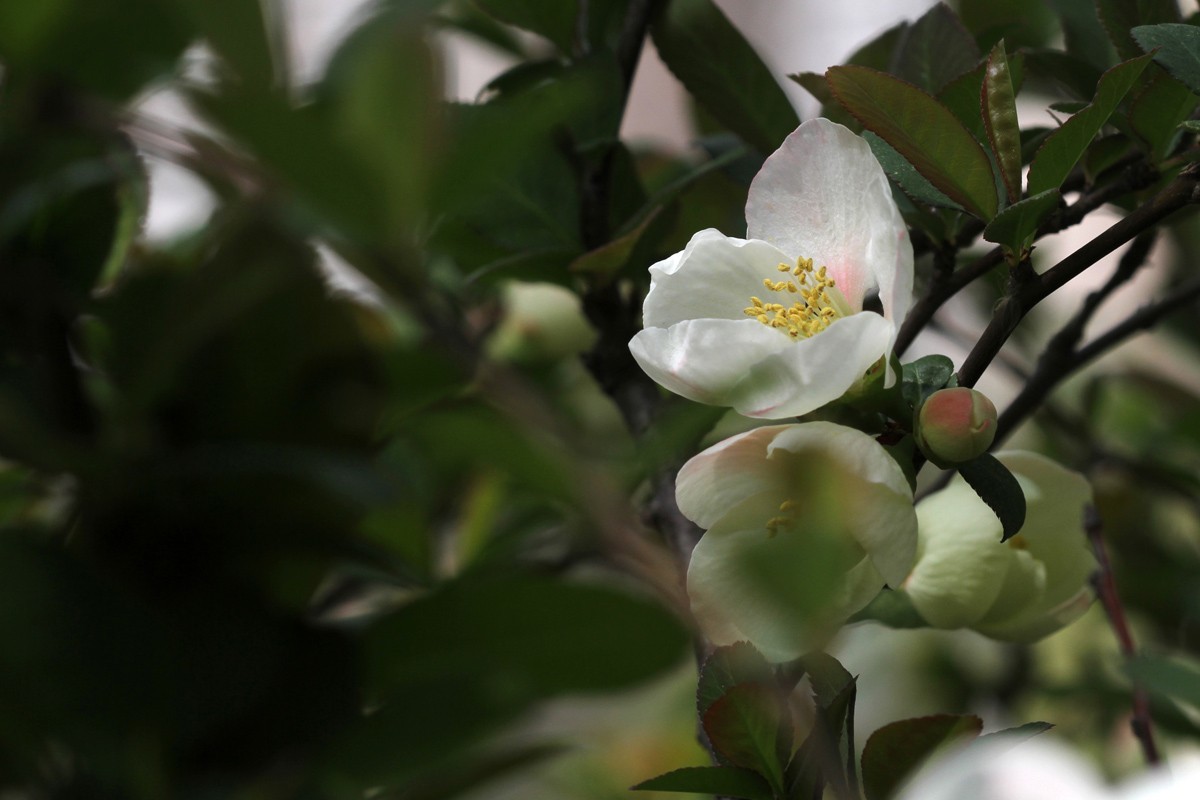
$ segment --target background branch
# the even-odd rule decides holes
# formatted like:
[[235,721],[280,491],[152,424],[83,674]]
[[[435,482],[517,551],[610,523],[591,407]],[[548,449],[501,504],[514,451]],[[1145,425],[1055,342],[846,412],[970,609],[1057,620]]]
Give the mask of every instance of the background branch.
[[[1111,565],[1103,539],[1101,518],[1093,505],[1085,508],[1084,522],[1086,534],[1095,554],[1099,567],[1093,581],[1096,592],[1104,608],[1115,633],[1121,653],[1128,660],[1136,657],[1136,647],[1120,599],[1112,572]],[[1148,693],[1135,679],[1133,690],[1133,708],[1130,723],[1133,733],[1140,743],[1146,762],[1151,765],[1160,764],[1160,758],[1154,737]]]

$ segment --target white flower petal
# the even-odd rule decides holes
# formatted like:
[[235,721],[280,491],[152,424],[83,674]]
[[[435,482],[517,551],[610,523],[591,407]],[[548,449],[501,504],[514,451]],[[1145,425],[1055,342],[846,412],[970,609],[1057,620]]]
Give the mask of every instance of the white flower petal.
[[916,565],[903,586],[921,616],[934,627],[947,628],[969,627],[982,618],[993,605],[1014,557],[1014,550],[1000,543],[1002,528],[996,516],[963,481],[957,479],[946,488],[920,501],[916,507],[919,529],[919,550]]
[[770,498],[764,500],[765,507],[758,520],[760,524],[776,514],[783,497],[777,497],[782,487],[779,472],[767,457],[769,444],[779,432],[791,427],[778,425],[758,428],[726,439],[698,454],[683,465],[676,478],[676,498],[679,509],[688,518],[707,531],[734,507],[751,497],[769,494]]
[[733,529],[718,526],[708,531],[693,550],[688,570],[687,587],[693,615],[712,642],[719,645],[741,640],[749,641],[772,662],[792,660],[814,646],[814,630],[846,617],[851,611],[838,606],[846,568],[837,566],[837,540],[821,539],[807,531],[789,530],[770,537],[765,528]]
[[1048,458],[1032,452],[1011,451],[996,454],[998,459],[1020,480],[1027,502],[1026,522],[1020,534],[1031,555],[1047,566],[1047,588],[1040,605],[1046,609],[1057,606],[1072,597],[1080,585],[1086,583],[1098,565],[1087,541],[1083,526],[1084,507],[1092,502],[1092,490],[1086,478]]
[[777,280],[781,277],[777,268],[780,263],[794,263],[794,259],[766,242],[727,237],[709,228],[694,235],[684,250],[650,267],[651,288],[643,304],[643,323],[645,327],[666,328],[683,320],[706,319],[745,320],[743,310],[751,304],[751,297],[757,296],[765,300],[770,293],[763,285],[764,278]]
[[771,452],[785,450],[795,453],[818,451],[821,458],[832,459],[843,468],[839,490],[848,530],[869,556],[874,568],[890,586],[899,587],[912,567],[917,547],[917,518],[912,506],[912,492],[899,465],[872,437],[858,430],[826,422],[813,422],[784,427],[771,443]]
[[748,371],[742,381],[729,395],[734,408],[743,415],[755,418],[778,419],[803,415],[839,398],[862,378],[865,372],[887,352],[894,337],[894,328],[885,318],[871,312],[861,312],[848,317],[837,319],[826,329],[809,338],[792,341],[780,332],[756,324],[783,339],[789,346],[778,349],[775,353],[741,364]]
[[666,328],[649,327],[637,333],[629,345],[632,354],[639,365],[651,378],[670,391],[697,402],[718,405],[730,405],[735,387],[742,381],[750,365],[790,346],[792,342],[787,336],[752,319],[744,317],[740,320],[718,319],[699,319],[683,321]]
[[748,238],[765,240],[794,257],[811,257],[816,265],[825,265],[854,309],[861,309],[864,295],[877,289],[887,318],[902,321],[912,299],[913,253],[906,227],[892,196],[888,180],[865,140],[843,127],[824,119],[812,119],[800,125],[768,159],[750,186],[746,210]]

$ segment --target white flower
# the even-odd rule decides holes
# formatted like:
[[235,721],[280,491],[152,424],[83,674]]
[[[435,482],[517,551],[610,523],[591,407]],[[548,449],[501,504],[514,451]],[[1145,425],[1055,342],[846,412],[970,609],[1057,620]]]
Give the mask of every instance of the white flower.
[[1019,743],[1000,735],[936,757],[923,767],[897,796],[897,800],[960,800],[967,797],[976,800],[1190,800],[1200,796],[1200,760],[1193,756],[1173,761],[1170,769],[1160,768],[1149,770],[1113,789],[1106,787],[1097,770],[1078,753],[1045,736]]
[[1034,641],[1070,623],[1083,614],[1095,598],[1088,579],[1097,567],[1083,531],[1084,506],[1092,501],[1092,490],[1084,477],[1042,456],[1026,452],[997,453],[997,457],[1019,480],[1027,502],[1026,522],[1018,534],[1002,545],[1000,520],[961,478],[918,503],[919,545],[916,565],[903,586],[920,615],[932,626],[940,628],[970,628],[993,638],[1011,641]]
[[909,572],[916,548],[916,522],[911,490],[899,466],[873,438],[859,431],[826,422],[761,427],[728,439],[693,457],[677,475],[676,494],[680,510],[706,531],[690,557],[687,588],[694,616],[715,645],[747,640],[773,661],[789,660],[814,647],[813,628],[841,621],[867,604],[887,582],[896,587]]
[[[765,163],[750,187],[746,209],[748,239],[730,238],[710,228],[694,235],[683,251],[651,267],[651,286],[643,307],[644,328],[629,344],[640,366],[663,387],[697,402],[730,406],[746,416],[776,420],[805,414],[841,397],[892,351],[897,325],[908,309],[912,294],[913,254],[906,227],[894,202],[887,178],[864,140],[843,127],[822,118],[804,122]],[[877,291],[884,315],[863,310],[864,300]],[[895,379],[888,369],[887,386]]]

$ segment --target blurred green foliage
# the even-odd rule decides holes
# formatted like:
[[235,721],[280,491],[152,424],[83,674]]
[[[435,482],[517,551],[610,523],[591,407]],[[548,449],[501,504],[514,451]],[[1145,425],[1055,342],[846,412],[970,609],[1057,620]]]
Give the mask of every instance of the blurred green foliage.
[[[561,743],[526,728],[551,700],[631,689],[686,663],[689,646],[679,602],[679,554],[662,530],[653,498],[664,474],[695,449],[716,418],[710,410],[661,397],[627,355],[650,264],[678,250],[701,227],[741,236],[748,180],[798,120],[777,80],[711,0],[557,2],[390,0],[373,5],[312,86],[295,84],[277,11],[249,0],[43,0],[0,4],[0,587],[0,794],[33,797],[454,797],[558,754]],[[1057,1],[1046,4],[962,2],[880,34],[830,77],[797,76],[835,118],[869,129],[913,228],[934,251],[995,217],[991,239],[1022,252],[1068,191],[1114,185],[1134,162],[1166,178],[1178,172],[1197,132],[1183,125],[1197,104],[1192,29],[1161,3]],[[1037,418],[1047,450],[1092,473],[1129,612],[1152,643],[1195,657],[1200,632],[1200,415],[1194,359],[1179,383],[1138,372],[1088,377],[1077,401]],[[1011,710],[1086,698],[1096,726],[1119,719],[1127,695],[1099,656],[1059,683],[1017,656],[1002,675],[979,679],[943,648],[923,664],[945,712],[996,702]],[[510,280],[550,282],[577,294],[599,337],[587,352],[487,356]],[[701,149],[688,155],[624,143],[618,132],[638,55],[649,41],[694,99]],[[756,688],[725,705],[759,715],[722,745],[734,752],[718,778],[760,792],[764,782],[744,767],[759,765],[780,791],[810,789],[813,740],[797,751]],[[145,158],[168,154],[207,183],[220,202],[204,228],[167,245],[140,237],[149,192]],[[517,61],[472,103],[446,103],[435,31],[448,28],[503,48]],[[1018,97],[1077,103],[1064,133],[993,137],[994,124],[1014,132],[1016,107],[978,116],[984,56],[996,47]],[[132,104],[143,90],[168,82],[216,132],[156,130]],[[1173,734],[1198,733],[1171,698],[1195,698],[1194,675],[1151,668]],[[840,683],[818,703],[836,749],[852,712],[853,684]],[[367,303],[332,292],[323,273],[331,259],[371,280],[378,293]],[[1021,208],[1003,183],[1033,161],[1046,191]],[[885,100],[911,96],[921,119],[898,120]],[[1112,195],[1135,206],[1148,183]],[[1175,331],[1195,352],[1200,336],[1187,324]]]

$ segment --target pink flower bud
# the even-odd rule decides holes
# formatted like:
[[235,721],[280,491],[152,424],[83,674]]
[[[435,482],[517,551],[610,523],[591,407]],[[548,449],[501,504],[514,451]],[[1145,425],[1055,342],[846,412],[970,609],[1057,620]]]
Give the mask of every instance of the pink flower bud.
[[996,432],[997,411],[993,403],[984,394],[968,388],[950,388],[937,391],[928,398],[920,410],[918,420],[918,440],[923,451],[933,462],[951,464],[969,461],[985,453],[992,443]]

